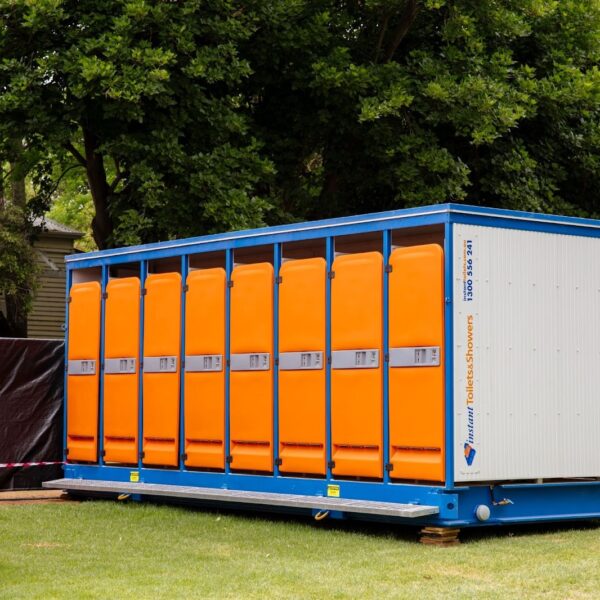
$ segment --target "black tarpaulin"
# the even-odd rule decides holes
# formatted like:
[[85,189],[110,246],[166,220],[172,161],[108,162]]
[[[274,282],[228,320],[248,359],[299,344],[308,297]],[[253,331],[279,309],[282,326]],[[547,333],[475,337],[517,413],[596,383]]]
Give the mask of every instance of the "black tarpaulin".
[[23,467],[7,467],[1,465],[17,463],[58,462],[62,461],[62,404],[64,380],[64,342],[57,340],[43,340],[0,338],[0,489],[32,489],[41,487],[41,482],[62,477],[62,468],[60,464]]

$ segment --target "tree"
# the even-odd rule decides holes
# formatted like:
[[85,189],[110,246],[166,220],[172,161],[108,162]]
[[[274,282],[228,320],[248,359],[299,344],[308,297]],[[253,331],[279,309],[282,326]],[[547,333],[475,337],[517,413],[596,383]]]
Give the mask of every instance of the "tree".
[[451,201],[599,217],[600,142],[600,0],[278,0],[248,0],[242,4],[227,0],[104,0],[0,0],[0,138],[25,140],[25,153],[40,205],[50,203],[66,173],[82,169],[94,203],[93,234],[99,248],[279,222]]
[[4,295],[6,314],[0,314],[1,336],[14,337],[27,337],[27,315],[31,306],[36,286],[37,266],[31,242],[33,231],[29,218],[25,189],[25,175],[20,170],[18,160],[21,154],[20,141],[13,141],[11,145],[14,155],[7,174],[4,173],[4,167],[0,162],[0,294]]
[[422,0],[308,1],[255,4],[261,25],[242,51],[255,72],[247,81],[249,96],[260,98],[254,108],[254,118],[269,159],[274,163],[277,175],[271,190],[272,196],[282,198],[285,211],[303,219],[449,201],[491,205],[516,209],[599,216],[600,152],[600,6],[599,0],[506,0]]
[[[238,44],[254,31],[253,19],[229,0],[169,2],[147,2],[143,0],[39,0],[0,0],[1,27],[0,32],[0,133],[7,137],[22,136],[30,152],[39,152],[38,179],[40,197],[48,203],[57,185],[53,177],[57,163],[64,171],[78,167],[84,169],[94,206],[93,233],[98,248],[181,235],[210,232],[215,229],[260,225],[269,204],[256,193],[256,183],[270,173],[270,165],[258,153],[259,146],[240,107],[239,82],[250,74],[249,63],[238,55]],[[44,159],[52,152],[53,164]]]

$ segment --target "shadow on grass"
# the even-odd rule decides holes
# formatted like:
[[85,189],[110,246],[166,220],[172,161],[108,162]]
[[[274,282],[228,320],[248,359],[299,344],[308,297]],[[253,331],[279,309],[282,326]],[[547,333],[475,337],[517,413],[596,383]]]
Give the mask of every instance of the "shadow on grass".
[[[409,525],[358,518],[338,519],[329,518],[316,522],[309,510],[300,515],[277,507],[249,509],[247,505],[230,505],[225,509],[220,505],[187,501],[179,501],[154,499],[144,501],[145,504],[183,511],[200,513],[263,523],[290,523],[317,530],[327,530],[385,538],[391,538],[399,541],[417,543],[422,524]],[[542,535],[581,530],[600,530],[600,519],[583,521],[563,521],[509,525],[496,525],[462,528],[459,539],[465,544],[475,544],[492,539],[502,539],[535,535]],[[133,505],[137,503],[127,501]]]

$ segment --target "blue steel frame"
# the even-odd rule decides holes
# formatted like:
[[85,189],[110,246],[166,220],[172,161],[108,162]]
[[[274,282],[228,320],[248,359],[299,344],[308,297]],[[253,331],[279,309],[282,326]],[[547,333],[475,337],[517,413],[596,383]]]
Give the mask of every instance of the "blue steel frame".
[[[180,257],[184,285],[190,255],[214,251],[225,251],[225,263],[228,282],[231,276],[235,249],[263,245],[273,245],[275,276],[279,276],[282,243],[325,238],[327,270],[331,271],[335,250],[335,237],[374,232],[381,232],[384,264],[388,265],[392,231],[436,225],[444,230],[445,270],[445,485],[421,485],[390,482],[387,472],[381,482],[352,481],[334,478],[329,467],[325,479],[281,476],[276,467],[272,476],[232,473],[227,462],[223,472],[187,471],[181,461],[178,470],[145,468],[140,458],[135,474],[141,482],[319,496],[326,496],[331,483],[339,484],[340,497],[385,502],[403,502],[439,506],[439,516],[407,521],[419,525],[469,526],[600,517],[600,481],[544,483],[538,484],[454,485],[453,316],[453,227],[455,223],[594,237],[600,237],[600,221],[448,204],[224,234],[91,253],[67,257],[67,299],[66,316],[68,324],[68,298],[75,270],[101,266],[101,284],[105,292],[108,269],[112,264],[139,263],[142,290],[150,260]],[[130,481],[132,467],[105,465],[100,462],[96,465],[69,463],[65,465],[65,478],[122,481]],[[226,336],[225,455],[229,455],[229,317],[230,295],[228,287],[226,299]],[[388,412],[388,377],[385,363],[383,408],[384,461],[389,461],[387,420]],[[327,459],[331,460],[330,366],[326,366],[327,401],[326,410]],[[139,448],[141,454],[143,435],[143,384],[141,367],[139,373]],[[328,277],[326,291],[327,315],[326,354],[331,353],[330,320],[331,285]],[[491,509],[491,518],[484,523],[477,521],[474,510],[482,503]],[[144,296],[140,308],[140,355],[143,355]],[[388,325],[384,318],[384,353],[388,351]],[[182,433],[184,425],[183,382],[180,403]],[[388,283],[384,276],[384,311],[388,304]],[[67,398],[65,393],[64,442],[66,447]],[[274,457],[278,457],[277,434],[275,430],[274,441]],[[277,398],[275,394],[273,420],[277,422]],[[185,322],[185,298],[182,300],[182,327]],[[275,316],[278,299],[276,284],[274,294]],[[99,410],[102,418],[102,393],[100,389]],[[275,352],[277,348],[277,322],[275,322]],[[99,423],[99,450],[102,430]],[[101,349],[104,345],[104,334],[102,330]],[[182,360],[185,346],[182,338]]]
[[182,285],[181,296],[181,313],[180,336],[180,384],[180,394],[179,411],[180,415],[179,424],[179,469],[185,469],[185,413],[184,411],[185,407],[185,346],[186,342],[185,321],[185,315],[187,283],[187,277],[189,269],[189,256],[181,256],[181,266],[180,264]]
[[104,374],[105,352],[105,338],[104,334],[105,328],[107,287],[109,276],[109,266],[104,264],[101,268],[101,306],[100,329],[101,333],[99,353],[100,360],[99,371],[98,415],[98,461],[99,465],[104,465]]

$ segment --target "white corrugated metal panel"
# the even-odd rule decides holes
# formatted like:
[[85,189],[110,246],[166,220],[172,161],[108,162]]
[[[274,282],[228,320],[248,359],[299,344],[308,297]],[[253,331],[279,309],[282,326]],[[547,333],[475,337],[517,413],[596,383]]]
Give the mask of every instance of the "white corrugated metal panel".
[[496,228],[454,225],[454,239],[455,438],[455,478],[457,482],[600,476],[600,239]]

